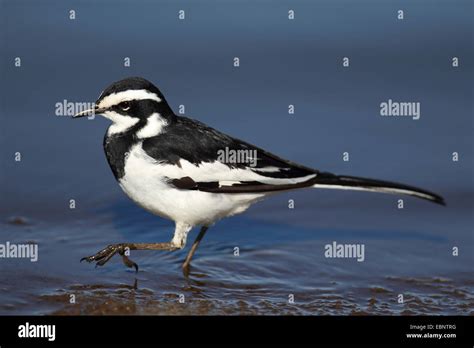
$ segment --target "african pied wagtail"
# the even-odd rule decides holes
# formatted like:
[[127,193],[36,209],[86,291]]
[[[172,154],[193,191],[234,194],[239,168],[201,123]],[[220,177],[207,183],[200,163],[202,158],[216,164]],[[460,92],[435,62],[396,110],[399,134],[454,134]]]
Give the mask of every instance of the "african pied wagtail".
[[[93,113],[102,115],[112,121],[104,139],[104,148],[108,162],[120,186],[130,198],[143,208],[155,214],[175,221],[176,226],[173,239],[166,243],[127,243],[110,245],[94,255],[81,259],[103,266],[114,254],[119,253],[128,267],[135,267],[138,271],[138,266],[127,257],[129,250],[175,250],[184,248],[187,236],[193,226],[203,226],[183,264],[183,273],[188,274],[190,261],[209,226],[220,219],[243,212],[252,204],[276,192],[309,187],[320,188],[358,190],[411,195],[444,205],[443,198],[431,192],[398,183],[348,176],[340,176],[316,170],[288,161],[243,141],[231,137],[194,120],[174,114],[160,90],[144,78],[133,77],[116,82],[103,91],[96,103],[95,109],[84,111],[74,116],[79,117]],[[220,158],[219,153],[225,149],[254,153],[257,157],[255,162],[228,163]]]

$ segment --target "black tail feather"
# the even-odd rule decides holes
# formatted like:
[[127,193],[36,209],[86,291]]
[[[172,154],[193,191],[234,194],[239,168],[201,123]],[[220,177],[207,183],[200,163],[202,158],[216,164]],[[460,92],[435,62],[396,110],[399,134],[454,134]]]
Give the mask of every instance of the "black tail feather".
[[443,197],[431,192],[415,187],[393,182],[358,177],[350,176],[340,176],[327,173],[319,173],[317,177],[314,180],[314,187],[341,189],[369,191],[387,193],[398,193],[415,196],[442,205],[446,205]]

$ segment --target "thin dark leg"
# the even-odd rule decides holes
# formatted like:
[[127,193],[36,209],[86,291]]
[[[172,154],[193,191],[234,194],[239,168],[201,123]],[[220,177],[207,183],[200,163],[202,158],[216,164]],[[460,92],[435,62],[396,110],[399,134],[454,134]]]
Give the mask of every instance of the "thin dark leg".
[[191,248],[182,266],[183,272],[185,276],[189,276],[189,269],[190,263],[192,258],[202,239],[206,233],[208,229],[208,227],[207,226],[203,226],[200,231]]
[[127,243],[113,244],[108,246],[100,251],[94,255],[87,257],[82,258],[81,261],[96,262],[96,267],[105,265],[113,256],[117,253],[122,256],[124,264],[128,267],[134,267],[138,272],[138,266],[136,263],[129,259],[127,255],[125,254],[127,250],[165,250],[172,251],[180,249],[173,244],[168,242],[166,243]]

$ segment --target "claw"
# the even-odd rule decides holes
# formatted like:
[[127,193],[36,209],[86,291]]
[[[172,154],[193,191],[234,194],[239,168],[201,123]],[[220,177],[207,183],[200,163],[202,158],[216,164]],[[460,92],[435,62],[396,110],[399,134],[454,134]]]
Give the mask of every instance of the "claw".
[[127,257],[125,254],[124,244],[116,244],[114,245],[109,245],[105,248],[101,250],[94,255],[82,258],[79,262],[85,261],[90,262],[96,262],[95,267],[104,266],[116,253],[120,254],[125,265],[130,268],[134,267],[136,272],[138,272],[138,265]]

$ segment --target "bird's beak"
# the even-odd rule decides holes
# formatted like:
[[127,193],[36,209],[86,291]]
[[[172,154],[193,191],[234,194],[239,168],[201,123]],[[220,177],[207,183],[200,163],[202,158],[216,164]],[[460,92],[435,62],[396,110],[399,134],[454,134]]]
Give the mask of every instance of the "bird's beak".
[[106,109],[104,108],[99,108],[97,107],[93,109],[88,109],[80,112],[74,115],[73,118],[77,118],[94,115],[96,114],[100,114],[106,111]]

